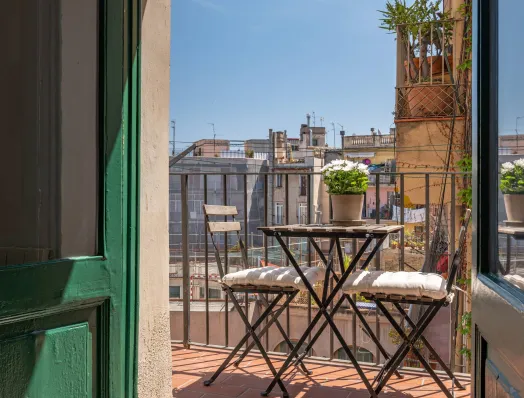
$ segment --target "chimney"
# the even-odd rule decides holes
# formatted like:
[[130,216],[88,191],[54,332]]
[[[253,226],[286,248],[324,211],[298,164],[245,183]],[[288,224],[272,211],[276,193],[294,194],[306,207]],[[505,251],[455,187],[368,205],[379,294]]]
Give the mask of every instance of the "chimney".
[[313,134],[311,128],[309,128],[310,126],[310,121],[311,117],[309,113],[306,115],[307,119],[307,125],[309,133],[309,146],[313,146]]
[[344,141],[345,131],[343,130],[340,131],[341,141],[341,148],[344,149]]

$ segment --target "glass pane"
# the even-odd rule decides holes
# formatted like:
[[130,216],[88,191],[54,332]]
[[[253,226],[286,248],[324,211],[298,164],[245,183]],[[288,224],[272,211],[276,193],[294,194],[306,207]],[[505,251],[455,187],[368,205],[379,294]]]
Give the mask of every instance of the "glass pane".
[[521,18],[524,12],[524,3],[520,0],[505,0],[498,2],[499,8],[498,67],[499,71],[498,104],[499,163],[500,167],[499,180],[500,185],[498,206],[499,250],[499,261],[491,271],[520,289],[524,289],[524,95],[524,82],[521,77],[522,65],[524,61],[524,56],[513,44],[524,39],[524,29]]
[[6,3],[3,12],[10,17],[0,28],[6,40],[4,48],[5,55],[1,64],[2,88],[0,95],[0,115],[2,122],[0,153],[0,182],[3,188],[0,198],[0,266],[16,264],[41,262],[64,257],[96,254],[98,207],[97,195],[98,179],[97,157],[98,137],[97,105],[98,89],[98,61],[97,2],[86,2],[78,0],[58,2],[20,0]]

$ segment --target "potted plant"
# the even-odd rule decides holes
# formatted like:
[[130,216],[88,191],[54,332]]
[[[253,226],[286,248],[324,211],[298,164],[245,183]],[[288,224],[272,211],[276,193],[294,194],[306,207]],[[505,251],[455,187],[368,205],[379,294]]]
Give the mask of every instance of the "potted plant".
[[519,159],[512,162],[507,162],[502,164],[500,185],[501,191],[504,196],[504,200],[507,217],[507,221],[515,223],[524,223],[524,159]]
[[449,19],[449,13],[441,12],[441,1],[421,0],[415,0],[412,5],[408,6],[405,0],[387,0],[386,9],[379,11],[382,15],[380,27],[393,33],[397,33],[397,40],[401,40],[403,46],[406,50],[406,57],[404,61],[406,86],[403,91],[402,97],[407,103],[411,117],[419,117],[436,116],[448,110],[450,99],[453,93],[451,87],[434,86],[434,82],[443,84],[449,81],[449,72],[453,66],[452,48],[453,24]]
[[364,195],[368,186],[368,177],[369,173],[367,165],[346,160],[335,160],[323,167],[321,171],[331,199],[333,214],[333,218],[332,223],[340,225],[355,225],[362,224],[361,219],[364,199]]

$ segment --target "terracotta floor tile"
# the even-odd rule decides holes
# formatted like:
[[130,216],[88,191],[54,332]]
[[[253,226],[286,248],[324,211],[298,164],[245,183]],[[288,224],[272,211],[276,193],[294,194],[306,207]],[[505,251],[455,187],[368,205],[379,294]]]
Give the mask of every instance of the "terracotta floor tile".
[[[230,352],[223,350],[197,347],[187,350],[174,346],[172,353],[173,357],[173,396],[179,398],[216,398],[233,397],[250,398],[259,397],[261,391],[265,390],[273,378],[271,372],[262,357],[256,353],[248,355],[238,368],[231,366],[222,373],[212,386],[206,388],[202,382],[210,377]],[[336,398],[368,398],[369,394],[355,369],[351,367],[338,366],[334,363],[306,362],[306,366],[314,373],[310,376],[304,375],[295,368],[286,372],[283,380],[292,398],[315,398],[319,397]],[[440,398],[445,396],[428,374],[421,375],[405,374],[403,380],[392,377],[381,393],[380,398]],[[462,382],[468,388],[463,391],[455,389],[456,398],[468,397],[470,392],[470,381]],[[379,371],[375,368],[367,368],[363,370],[370,383]],[[283,363],[283,357],[272,356],[271,359],[277,371]],[[281,397],[281,390],[276,385],[269,398]],[[450,388],[452,382],[445,379],[444,384]]]
[[203,394],[200,392],[185,390],[183,390],[173,389],[173,397],[178,398],[198,398],[202,397]]

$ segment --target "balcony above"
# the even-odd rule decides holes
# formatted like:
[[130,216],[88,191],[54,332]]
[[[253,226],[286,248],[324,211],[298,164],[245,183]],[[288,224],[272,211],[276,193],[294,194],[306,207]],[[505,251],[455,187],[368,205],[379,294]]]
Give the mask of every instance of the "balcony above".
[[396,120],[435,118],[449,118],[463,115],[466,96],[467,87],[464,83],[464,75],[461,71],[464,62],[462,53],[463,45],[462,21],[454,19],[440,19],[442,20],[426,21],[415,24],[396,25],[397,45],[396,111]]
[[359,148],[366,148],[389,147],[393,147],[395,142],[395,135],[381,135],[375,134],[373,135],[364,135],[344,136],[344,149]]

